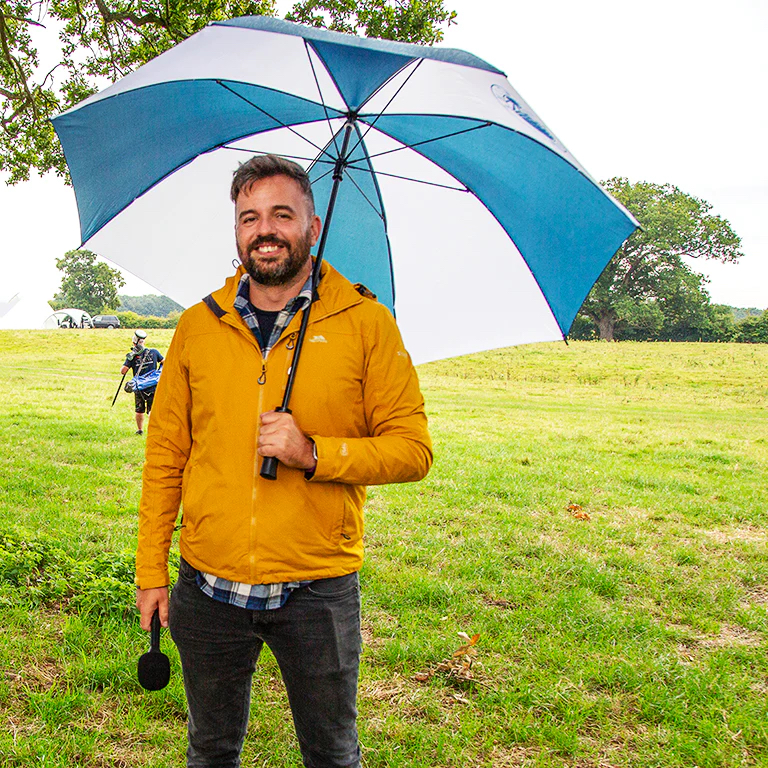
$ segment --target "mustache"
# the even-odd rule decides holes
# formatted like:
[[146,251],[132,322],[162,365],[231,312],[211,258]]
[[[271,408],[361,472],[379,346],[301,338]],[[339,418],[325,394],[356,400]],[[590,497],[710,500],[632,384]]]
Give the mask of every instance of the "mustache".
[[275,236],[258,236],[247,245],[247,252],[249,255],[263,245],[273,245],[290,249],[290,244],[283,240]]

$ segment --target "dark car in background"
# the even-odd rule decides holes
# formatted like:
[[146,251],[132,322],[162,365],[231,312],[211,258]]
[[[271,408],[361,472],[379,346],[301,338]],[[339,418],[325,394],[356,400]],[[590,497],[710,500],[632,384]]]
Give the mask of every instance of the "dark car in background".
[[92,328],[105,328],[109,329],[120,328],[120,321],[118,317],[113,315],[97,315],[92,318]]

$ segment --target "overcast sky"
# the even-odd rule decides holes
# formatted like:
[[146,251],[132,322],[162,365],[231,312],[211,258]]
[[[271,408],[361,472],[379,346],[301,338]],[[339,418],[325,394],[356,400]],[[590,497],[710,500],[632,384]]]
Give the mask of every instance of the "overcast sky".
[[[539,4],[517,0],[445,0],[445,5],[458,11],[458,23],[447,31],[444,45],[468,50],[505,71],[511,83],[595,178],[625,176],[633,181],[668,182],[713,204],[713,212],[726,218],[742,238],[744,257],[739,265],[695,264],[711,278],[709,290],[715,302],[745,307],[768,308],[768,150],[768,107],[766,96],[768,77],[768,2],[764,0],[644,0],[640,2],[550,0]],[[50,299],[60,279],[53,260],[80,242],[74,195],[57,180],[47,177],[9,188],[0,186],[0,302],[18,293],[41,292]],[[132,277],[122,292],[140,294],[150,289]]]

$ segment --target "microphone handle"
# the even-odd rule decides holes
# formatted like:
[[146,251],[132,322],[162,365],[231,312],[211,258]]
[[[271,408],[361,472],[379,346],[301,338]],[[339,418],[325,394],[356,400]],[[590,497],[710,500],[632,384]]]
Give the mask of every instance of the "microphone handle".
[[151,622],[150,645],[150,651],[159,651],[160,647],[160,630],[161,628],[159,615],[159,611],[156,609],[152,617]]

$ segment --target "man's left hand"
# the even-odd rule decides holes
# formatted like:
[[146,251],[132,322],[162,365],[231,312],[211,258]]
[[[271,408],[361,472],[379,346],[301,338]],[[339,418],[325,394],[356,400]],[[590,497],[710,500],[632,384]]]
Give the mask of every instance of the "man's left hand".
[[311,472],[315,470],[317,461],[314,459],[312,442],[300,431],[292,414],[270,411],[261,415],[261,425],[257,447],[259,455],[274,457],[287,466],[305,470]]

